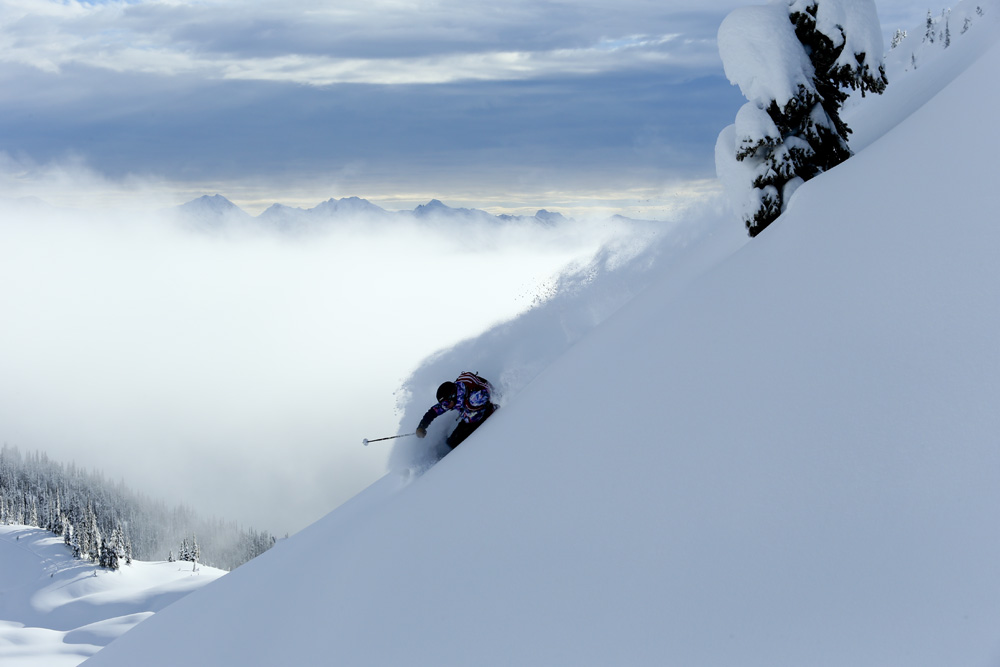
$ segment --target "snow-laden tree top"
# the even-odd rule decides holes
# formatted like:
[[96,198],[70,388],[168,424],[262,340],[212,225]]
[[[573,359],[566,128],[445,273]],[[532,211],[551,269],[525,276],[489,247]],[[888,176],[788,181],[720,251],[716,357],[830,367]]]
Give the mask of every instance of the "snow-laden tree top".
[[[883,54],[883,41],[876,6],[873,0],[787,0],[790,13],[811,13],[810,8],[816,6],[815,18],[817,30],[830,38],[836,48],[847,42],[835,65],[853,68],[867,63],[872,70],[877,70]],[[864,58],[859,61],[857,57],[864,53]]]
[[767,5],[744,7],[732,11],[721,24],[718,33],[718,45],[727,78],[740,89],[744,96],[760,108],[766,108],[774,99],[781,108],[797,94],[799,85],[813,92],[813,67],[796,35],[784,0]]
[[760,108],[766,108],[772,100],[782,107],[804,88],[805,93],[814,92],[814,68],[789,19],[790,14],[801,13],[815,14],[816,30],[829,38],[835,47],[844,46],[835,63],[836,67],[862,68],[867,64],[871,70],[877,71],[883,51],[883,43],[874,0],[775,0],[769,4],[737,8],[725,18],[718,31],[718,44],[727,78],[740,88],[745,97]]

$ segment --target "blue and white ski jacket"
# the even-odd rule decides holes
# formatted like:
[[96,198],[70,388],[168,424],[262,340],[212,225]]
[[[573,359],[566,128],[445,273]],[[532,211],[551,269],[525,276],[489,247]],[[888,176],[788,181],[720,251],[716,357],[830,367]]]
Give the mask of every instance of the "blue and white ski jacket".
[[461,410],[460,420],[466,423],[477,423],[485,417],[487,412],[486,408],[490,405],[492,388],[489,382],[471,373],[463,373],[455,381],[457,390],[455,405],[450,408],[444,407],[440,402],[431,407],[425,414],[420,423],[420,427],[426,429],[434,419],[450,410]]

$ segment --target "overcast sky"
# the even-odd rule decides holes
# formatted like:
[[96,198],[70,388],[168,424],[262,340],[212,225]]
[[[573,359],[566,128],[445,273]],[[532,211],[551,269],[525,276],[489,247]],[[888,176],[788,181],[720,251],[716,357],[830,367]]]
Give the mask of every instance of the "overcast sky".
[[[330,197],[363,196],[390,208],[410,208],[431,198],[502,212],[544,207],[571,212],[589,206],[620,207],[670,198],[692,181],[714,177],[712,147],[720,129],[731,122],[743,99],[723,76],[714,36],[725,13],[747,2],[690,0],[432,0],[265,0],[245,3],[236,0],[92,2],[41,0],[0,0],[0,140],[7,195],[31,194],[30,179],[69,162],[115,181],[139,178],[169,190],[178,202],[218,191],[255,213],[273,202],[309,207]],[[885,33],[919,23],[927,8],[899,0],[878,3]]]

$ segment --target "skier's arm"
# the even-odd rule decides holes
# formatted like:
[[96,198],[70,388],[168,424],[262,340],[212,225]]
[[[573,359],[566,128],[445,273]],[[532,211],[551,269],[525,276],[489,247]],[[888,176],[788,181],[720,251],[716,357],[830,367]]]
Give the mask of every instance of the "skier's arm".
[[421,420],[416,430],[416,435],[421,438],[425,437],[427,428],[434,419],[447,411],[440,403],[437,403],[427,411]]

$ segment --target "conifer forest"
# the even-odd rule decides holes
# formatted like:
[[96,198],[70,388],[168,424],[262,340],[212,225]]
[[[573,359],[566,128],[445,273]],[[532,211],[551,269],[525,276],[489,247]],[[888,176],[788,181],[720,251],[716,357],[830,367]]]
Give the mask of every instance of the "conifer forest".
[[115,569],[136,559],[146,561],[173,559],[177,553],[180,560],[195,561],[230,571],[269,549],[276,539],[268,533],[238,526],[237,522],[200,518],[192,508],[181,505],[172,507],[130,490],[123,481],[112,482],[99,472],[85,470],[75,464],[64,465],[39,452],[22,454],[17,448],[5,444],[0,452],[0,523],[26,525],[45,529],[63,538],[76,557],[91,560],[103,567]]

